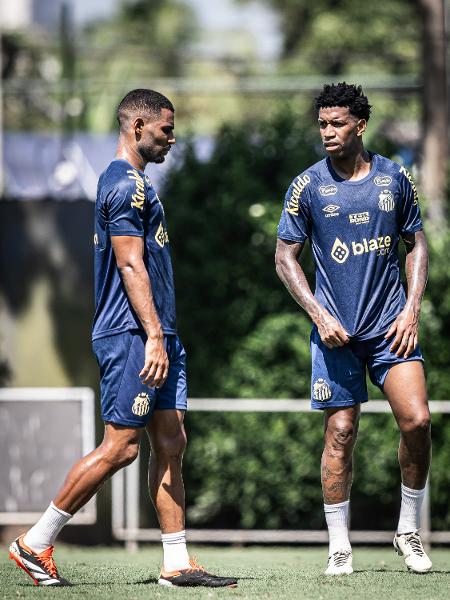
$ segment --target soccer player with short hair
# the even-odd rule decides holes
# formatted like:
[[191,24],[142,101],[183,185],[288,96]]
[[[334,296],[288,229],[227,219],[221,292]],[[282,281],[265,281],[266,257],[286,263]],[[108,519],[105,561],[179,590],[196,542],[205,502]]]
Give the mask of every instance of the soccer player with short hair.
[[69,584],[59,575],[52,556],[54,542],[60,530],[115,472],[131,463],[137,456],[144,429],[150,439],[149,491],[160,522],[164,562],[158,582],[165,586],[235,587],[236,579],[212,575],[190,558],[187,551],[184,526],[185,504],[181,465],[187,438],[183,423],[187,402],[185,352],[176,330],[175,298],[169,239],[164,209],[144,169],[148,163],[162,163],[174,143],[174,107],[168,98],[153,90],[137,89],[128,93],[119,104],[117,114],[120,130],[116,157],[99,178],[95,217],[95,286],[96,308],[93,326],[93,347],[100,368],[102,417],[105,424],[104,439],[100,446],[73,466],[55,499],[35,525],[10,545],[10,557],[31,576],[36,584],[48,586]]
[[[312,373],[311,389],[312,408],[324,410],[325,436],[321,467],[324,508],[329,534],[329,557],[326,575],[352,574],[352,553],[348,533],[349,500],[352,477],[352,455],[357,435],[361,403],[367,401],[366,368],[371,379],[386,395],[400,430],[399,460],[402,480],[400,517],[393,545],[411,571],[422,573],[430,570],[432,565],[423,548],[419,533],[419,519],[431,457],[430,419],[421,350],[418,345],[418,325],[421,302],[427,280],[428,252],[420,214],[416,189],[410,174],[404,167],[364,148],[363,139],[371,108],[361,87],[344,83],[326,85],[315,100],[321,137],[327,156],[294,179],[287,192],[279,225],[276,258],[276,272],[295,300],[307,313],[313,322],[311,337]],[[313,295],[299,262],[306,239],[310,241],[316,268],[316,289]],[[400,238],[405,245],[407,289],[406,295],[401,283],[398,250]]]

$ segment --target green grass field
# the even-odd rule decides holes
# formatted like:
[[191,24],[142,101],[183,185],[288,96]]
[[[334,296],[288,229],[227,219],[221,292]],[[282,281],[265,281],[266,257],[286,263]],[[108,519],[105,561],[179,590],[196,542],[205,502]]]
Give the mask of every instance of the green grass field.
[[435,567],[433,573],[422,575],[409,574],[401,560],[390,547],[376,548],[354,548],[354,575],[327,579],[323,574],[327,553],[325,547],[295,548],[265,547],[235,548],[199,547],[190,549],[208,569],[219,574],[233,575],[239,578],[239,586],[235,589],[210,590],[205,588],[197,589],[164,588],[156,584],[161,554],[159,546],[146,546],[133,554],[119,548],[86,549],[60,546],[55,553],[59,569],[75,585],[70,588],[45,589],[34,586],[30,578],[3,554],[0,560],[1,577],[0,598],[10,600],[20,598],[57,598],[63,600],[84,597],[91,599],[120,599],[131,600],[161,598],[220,598],[328,600],[434,600],[450,598],[450,549],[436,549],[430,553]]

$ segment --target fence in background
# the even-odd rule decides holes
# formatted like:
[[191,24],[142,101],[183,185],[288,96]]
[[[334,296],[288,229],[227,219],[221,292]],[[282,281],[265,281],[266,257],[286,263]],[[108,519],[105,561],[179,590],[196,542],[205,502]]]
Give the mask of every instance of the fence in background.
[[[139,497],[140,491],[139,462],[137,460],[128,467],[114,475],[112,483],[112,526],[114,538],[125,541],[128,549],[134,549],[140,541],[160,541],[160,530],[156,528],[139,528]],[[249,530],[217,529],[188,529],[188,538],[190,542],[222,543],[259,543],[270,544],[293,543],[327,543],[328,535],[326,530]],[[244,399],[189,399],[189,411],[218,412],[291,412],[298,413],[311,412],[310,400]],[[450,531],[431,531],[429,482],[427,482],[425,498],[422,509],[421,524],[422,539],[426,545],[434,543],[450,543]],[[392,543],[393,531],[357,530],[350,533],[351,541],[355,543],[373,544],[380,543]],[[362,413],[391,413],[388,401],[377,400],[362,405]],[[450,414],[450,401],[429,401],[431,414],[441,413]]]

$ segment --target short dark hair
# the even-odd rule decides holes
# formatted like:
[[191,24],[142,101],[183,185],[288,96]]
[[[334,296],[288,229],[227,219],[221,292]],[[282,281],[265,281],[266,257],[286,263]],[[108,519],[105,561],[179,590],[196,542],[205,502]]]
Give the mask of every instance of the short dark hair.
[[160,115],[161,109],[165,108],[175,113],[173,105],[167,97],[156,91],[148,89],[134,89],[126,94],[119,104],[117,111],[117,118],[121,130],[133,115],[140,116],[149,117],[153,116],[156,118]]
[[349,111],[352,115],[361,119],[369,120],[371,109],[372,108],[362,90],[362,86],[358,86],[344,82],[336,84],[325,84],[321,93],[315,99],[315,107],[318,111],[322,108],[337,107],[348,107]]

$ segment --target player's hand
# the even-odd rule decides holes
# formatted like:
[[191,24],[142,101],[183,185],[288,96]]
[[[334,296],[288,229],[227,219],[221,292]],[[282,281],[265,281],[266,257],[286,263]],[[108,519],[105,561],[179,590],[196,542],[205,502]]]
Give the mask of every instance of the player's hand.
[[333,317],[329,312],[324,309],[316,323],[317,328],[322,341],[327,348],[341,347],[350,341],[349,335],[338,320]]
[[395,335],[394,339],[390,347],[390,351],[394,353],[399,357],[408,358],[418,345],[418,321],[419,315],[417,311],[414,311],[412,307],[405,306],[404,308],[392,324],[384,339],[387,339]]
[[169,367],[169,363],[166,351],[164,345],[164,341],[163,337],[158,337],[154,338],[148,337],[145,347],[145,361],[144,366],[139,375],[142,382],[150,387],[161,387],[167,378]]

